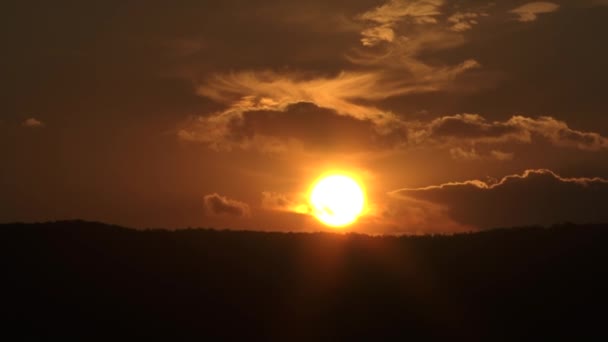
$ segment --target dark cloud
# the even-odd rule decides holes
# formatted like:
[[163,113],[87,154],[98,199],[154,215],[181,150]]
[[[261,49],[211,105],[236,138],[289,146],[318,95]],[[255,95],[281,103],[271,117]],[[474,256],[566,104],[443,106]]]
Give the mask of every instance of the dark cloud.
[[248,150],[253,149],[263,152],[287,152],[294,149],[302,148],[308,151],[325,152],[349,152],[353,153],[376,149],[388,143],[386,136],[378,132],[375,125],[370,120],[359,120],[349,116],[339,114],[333,110],[319,107],[311,103],[303,103],[290,104],[283,111],[261,110],[246,111],[237,117],[233,117],[228,121],[209,127],[199,120],[188,124],[188,128],[181,131],[182,139],[200,141],[206,143],[212,148],[219,150],[230,150],[237,148]]
[[459,114],[457,115],[441,117],[420,126],[412,136],[417,136],[420,141],[430,140],[440,142],[477,144],[482,143],[504,143],[509,142],[532,143],[534,138],[543,139],[557,146],[577,148],[583,150],[597,151],[608,148],[608,138],[593,132],[584,132],[573,129],[566,123],[551,117],[546,117],[533,118],[521,116],[514,116],[505,121],[489,121],[477,114]]
[[397,190],[391,194],[399,197],[421,201],[430,205],[444,207],[451,218],[457,222],[483,228],[539,224],[545,225],[567,221],[576,222],[608,222],[608,202],[604,199],[608,198],[608,180],[601,178],[568,178],[562,177],[549,170],[527,170],[523,174],[507,176],[498,181],[473,180],[464,182],[454,182],[428,187]]
[[289,106],[285,112],[275,112],[269,111],[249,112],[243,113],[243,121],[234,123],[233,130],[238,139],[253,138],[254,134],[277,137],[284,141],[294,138],[315,149],[334,149],[339,150],[350,145],[354,150],[366,148],[372,143],[371,138],[374,134],[374,127],[372,123],[366,120],[357,120],[351,117],[340,115],[332,110],[320,108],[310,103],[298,103]]
[[215,193],[204,196],[204,201],[205,207],[207,212],[213,215],[225,215],[241,217],[248,216],[250,215],[250,209],[248,204],[232,199],[220,195],[216,193]]
[[532,144],[538,141],[544,141],[558,147],[566,147],[589,151],[608,150],[608,138],[594,132],[584,132],[573,129],[565,122],[547,116],[534,118],[517,115],[503,121],[490,121],[477,114],[460,114],[440,117],[429,121],[407,121],[394,116],[382,114],[377,116],[359,117],[343,113],[308,102],[299,102],[278,106],[271,99],[244,99],[235,109],[204,117],[195,117],[185,123],[178,135],[182,140],[203,142],[213,149],[220,151],[230,151],[234,149],[257,150],[262,152],[283,153],[303,148],[308,151],[341,152],[353,153],[386,150],[405,149],[413,147],[432,147],[449,148],[452,158],[464,160],[513,160],[513,153],[488,148],[486,157],[479,155],[475,147],[479,145],[491,145],[515,143]]
[[519,128],[505,123],[489,123],[482,116],[471,114],[458,115],[442,117],[432,121],[429,126],[430,137],[435,139],[450,138],[477,140],[484,140],[507,139],[512,136],[520,136]]

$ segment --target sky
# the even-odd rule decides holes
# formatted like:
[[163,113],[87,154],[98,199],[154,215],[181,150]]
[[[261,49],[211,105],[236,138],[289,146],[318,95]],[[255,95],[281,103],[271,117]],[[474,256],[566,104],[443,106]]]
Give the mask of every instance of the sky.
[[0,222],[88,219],[140,228],[206,227],[255,230],[306,231],[329,230],[306,211],[308,188],[320,175],[336,170],[353,176],[364,186],[367,196],[366,212],[347,231],[374,234],[408,234],[449,233],[522,225],[608,221],[608,124],[606,97],[608,46],[608,0],[486,2],[474,0],[327,0],[85,1],[7,1],[0,14],[3,54],[0,111]]

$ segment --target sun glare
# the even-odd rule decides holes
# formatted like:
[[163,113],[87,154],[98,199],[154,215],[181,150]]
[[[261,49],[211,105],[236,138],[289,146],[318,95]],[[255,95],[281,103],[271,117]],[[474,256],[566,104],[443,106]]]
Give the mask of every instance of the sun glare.
[[309,200],[314,216],[323,223],[332,227],[342,227],[351,224],[356,221],[363,211],[365,203],[365,196],[362,187],[352,178],[348,176],[337,174],[323,177],[314,184],[310,193]]

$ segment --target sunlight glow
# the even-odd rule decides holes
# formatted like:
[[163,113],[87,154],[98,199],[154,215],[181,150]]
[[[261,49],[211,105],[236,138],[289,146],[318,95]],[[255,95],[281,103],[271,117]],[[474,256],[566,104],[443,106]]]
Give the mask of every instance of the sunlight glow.
[[309,200],[312,210],[313,215],[324,224],[333,227],[342,227],[351,224],[356,221],[363,211],[365,203],[365,196],[362,187],[352,178],[348,176],[338,174],[334,174],[322,178],[314,184],[310,193]]

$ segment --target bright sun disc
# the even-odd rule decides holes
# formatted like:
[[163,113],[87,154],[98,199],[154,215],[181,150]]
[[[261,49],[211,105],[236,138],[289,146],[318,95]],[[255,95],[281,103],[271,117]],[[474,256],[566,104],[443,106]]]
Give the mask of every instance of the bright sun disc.
[[365,195],[360,185],[354,180],[348,176],[340,175],[331,175],[321,179],[313,186],[309,200],[313,210],[313,215],[323,223],[329,226],[336,227],[340,227],[348,225],[354,222],[363,211],[365,203]]

